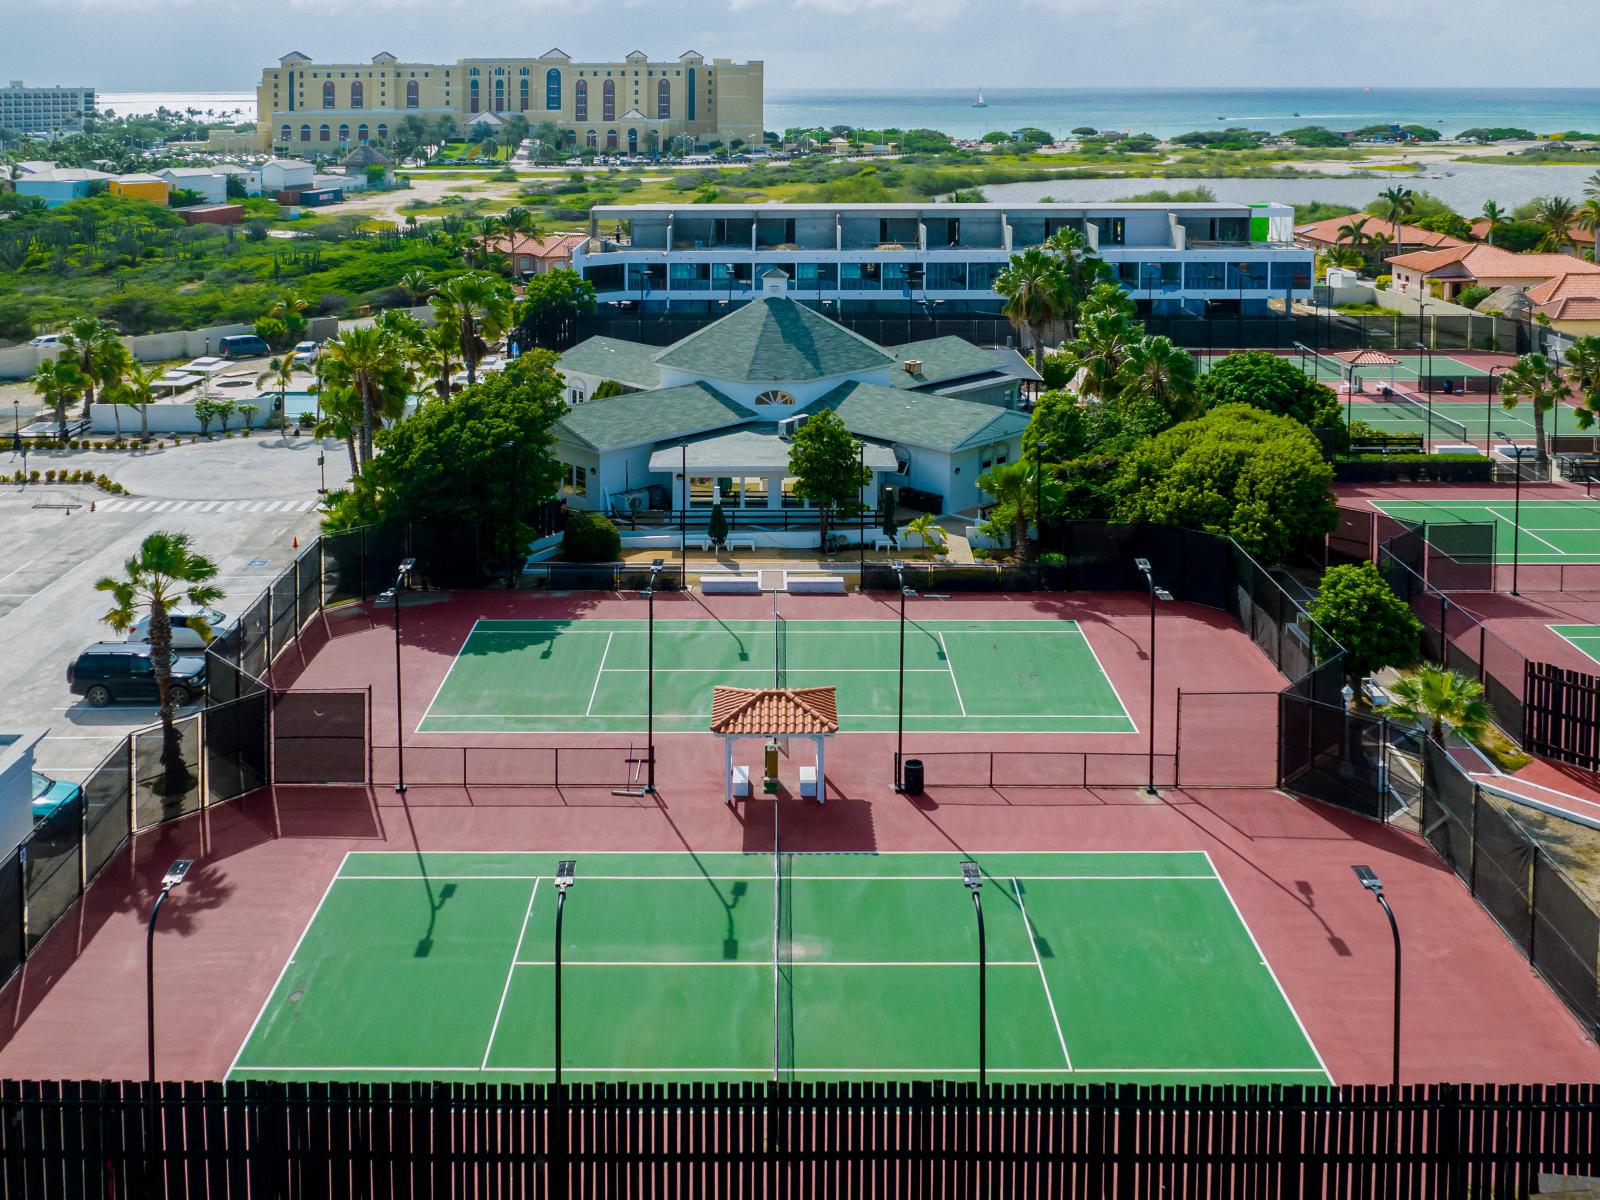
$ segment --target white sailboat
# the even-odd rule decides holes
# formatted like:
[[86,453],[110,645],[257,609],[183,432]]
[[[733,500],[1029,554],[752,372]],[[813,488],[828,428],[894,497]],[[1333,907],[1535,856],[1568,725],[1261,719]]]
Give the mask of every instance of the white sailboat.
[[985,100],[980,86],[977,93],[976,99],[972,102],[971,107],[975,109],[980,109],[987,108],[988,104]]

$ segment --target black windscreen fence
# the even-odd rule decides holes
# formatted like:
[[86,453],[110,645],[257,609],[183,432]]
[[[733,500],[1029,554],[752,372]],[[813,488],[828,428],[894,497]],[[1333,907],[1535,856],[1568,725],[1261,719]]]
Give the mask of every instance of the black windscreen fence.
[[1600,921],[1595,898],[1586,894],[1517,819],[1518,802],[1480,785],[1443,749],[1430,742],[1426,747],[1422,833],[1435,848],[1578,1019],[1589,1037],[1600,1035]]
[[81,892],[83,803],[81,797],[58,808],[37,824],[22,846],[25,855],[23,866],[27,913],[28,950],[66,913]]
[[1495,584],[1496,527],[1494,523],[1435,523],[1427,526],[1424,539],[1426,544],[1425,577],[1428,583],[1441,592],[1466,591],[1493,591]]
[[203,802],[201,786],[201,715],[175,719],[170,726],[156,725],[132,733],[135,829],[142,830],[199,810]]
[[1390,779],[1395,768],[1390,722],[1383,718],[1353,711],[1342,705],[1323,704],[1287,691],[1279,695],[1279,761],[1281,786],[1300,794],[1376,820],[1385,820],[1398,805],[1391,793]]
[[21,861],[22,851],[20,847],[0,861],[0,982],[9,980],[25,959],[27,938],[23,917],[23,874]]
[[269,653],[271,659],[276,659],[298,632],[298,609],[299,587],[295,576],[297,565],[292,566],[275,580],[266,593],[270,605],[269,624]]
[[369,695],[367,691],[302,691],[274,692],[271,723],[273,743],[271,778],[278,784],[331,784],[366,783],[369,779]]
[[85,825],[83,854],[85,880],[93,879],[132,835],[131,789],[128,743],[122,742],[84,780]]
[[270,660],[271,597],[270,591],[261,594],[242,615],[239,624],[241,635],[239,670],[254,680],[264,679]]
[[265,786],[269,780],[269,727],[270,693],[262,690],[221,705],[213,705],[205,712],[204,739],[207,768],[207,795],[209,804],[225,801]]

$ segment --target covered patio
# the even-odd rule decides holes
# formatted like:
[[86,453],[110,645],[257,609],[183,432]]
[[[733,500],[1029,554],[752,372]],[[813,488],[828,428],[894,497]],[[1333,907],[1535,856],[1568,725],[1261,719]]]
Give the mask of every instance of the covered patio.
[[[835,687],[791,689],[748,689],[718,685],[714,687],[711,732],[723,740],[725,801],[730,808],[735,806],[735,767],[732,748],[737,740],[755,739],[769,744],[765,777],[768,792],[777,789],[777,742],[796,737],[811,739],[815,749],[814,767],[800,767],[800,796],[813,796],[821,805],[826,794],[825,741],[839,731]],[[747,769],[742,782],[750,783]]]
[[[811,506],[793,493],[794,478],[789,471],[790,441],[777,432],[743,428],[654,450],[649,459],[650,473],[671,477],[671,502],[675,510],[710,509],[719,499],[726,510],[801,510]],[[872,477],[862,491],[862,502],[872,506],[883,476],[897,477],[900,463],[888,445],[866,441],[864,458]]]

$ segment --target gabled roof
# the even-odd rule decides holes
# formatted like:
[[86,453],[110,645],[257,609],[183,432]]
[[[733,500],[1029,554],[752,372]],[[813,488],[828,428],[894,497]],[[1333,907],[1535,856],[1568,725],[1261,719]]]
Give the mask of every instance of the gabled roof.
[[715,685],[710,730],[715,734],[740,736],[829,735],[838,731],[839,727],[835,687],[824,687],[793,689],[748,689]]
[[693,50],[688,50],[679,55],[679,61],[703,61],[704,56],[700,52]]
[[1568,255],[1547,253],[1519,254],[1483,244],[1473,244],[1449,249],[1408,253],[1390,258],[1388,263],[1431,275],[1452,266],[1476,278],[1557,276],[1571,272],[1600,273],[1600,267]]
[[1398,366],[1400,361],[1380,351],[1370,349],[1354,352],[1347,352],[1337,355],[1352,367],[1377,366]]
[[280,58],[280,64],[292,62],[308,62],[313,61],[310,57],[303,53],[298,51],[292,51]]
[[[890,351],[902,368],[892,374],[893,387],[913,389],[971,376],[997,373],[998,365],[989,352],[959,337],[947,336],[894,346]],[[903,370],[904,364],[911,361],[920,361],[922,367],[914,374]]]
[[892,366],[894,359],[879,346],[801,304],[782,297],[763,297],[686,337],[656,356],[658,365],[712,379],[750,383],[812,380]]
[[637,109],[629,107],[622,115],[621,120],[647,120],[644,114]]
[[640,389],[654,388],[660,384],[660,371],[656,361],[660,348],[617,338],[594,336],[566,351],[557,359],[557,369],[595,376]]
[[1528,289],[1525,299],[1541,313],[1552,320],[1578,320],[1589,321],[1600,320],[1600,272],[1569,272]]
[[1021,435],[1029,420],[1025,414],[985,403],[852,381],[843,383],[800,411],[809,415],[833,408],[852,435],[917,446],[948,453]]
[[563,50],[557,47],[553,47],[545,52],[539,57],[543,60],[551,60],[570,61],[570,55]]
[[393,164],[393,159],[373,146],[364,143],[354,148],[340,163],[343,168],[354,168],[378,165],[387,167]]
[[643,50],[634,50],[626,55],[626,61],[648,61],[648,56]]
[[[1366,220],[1365,232],[1369,235],[1381,232],[1393,239],[1396,230],[1393,223],[1369,213],[1356,212],[1347,216],[1331,218],[1294,227],[1295,237],[1323,244],[1336,244],[1340,242],[1340,230],[1349,223]],[[1413,225],[1401,224],[1399,241],[1402,248],[1437,249],[1469,245],[1467,241],[1455,237],[1426,230]]]
[[656,391],[629,393],[575,405],[554,424],[557,437],[567,436],[599,452],[701,434],[749,420],[750,412],[704,383],[695,383]]
[[372,56],[372,63],[387,62],[395,62],[399,61],[396,55],[387,51],[381,51]]
[[[686,447],[676,444],[667,444],[654,449],[649,462],[650,471],[658,473],[677,472],[686,458],[689,470],[698,474],[724,476],[745,471],[787,471],[792,443],[780,436],[775,421],[741,426],[688,440]],[[876,442],[864,442],[863,449],[864,462],[870,469],[892,473],[898,470],[898,460],[891,449]]]

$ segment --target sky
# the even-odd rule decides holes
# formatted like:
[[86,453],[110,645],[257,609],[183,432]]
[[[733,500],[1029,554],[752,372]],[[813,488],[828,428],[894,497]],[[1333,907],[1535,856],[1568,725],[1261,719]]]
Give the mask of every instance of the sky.
[[1520,35],[1502,0],[998,0],[590,0],[185,0],[0,0],[6,37],[0,43],[0,80],[96,86],[100,91],[253,90],[262,66],[295,48],[320,61],[364,61],[381,49],[407,60],[443,61],[499,53],[534,56],[557,45],[579,60],[611,61],[636,48],[663,59],[693,48],[710,57],[765,60],[767,89],[997,87],[1397,85],[1595,86],[1596,0],[1542,0]]

